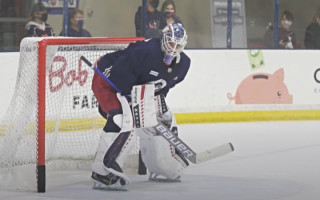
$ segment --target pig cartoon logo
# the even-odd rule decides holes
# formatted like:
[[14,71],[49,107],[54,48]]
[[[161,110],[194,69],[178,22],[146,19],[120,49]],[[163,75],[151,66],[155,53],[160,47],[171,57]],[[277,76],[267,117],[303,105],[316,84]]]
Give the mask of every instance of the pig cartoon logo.
[[235,104],[292,104],[294,98],[289,93],[288,89],[284,83],[284,72],[283,67],[272,74],[260,73],[256,73],[249,76],[242,81],[239,86],[234,97],[228,92],[227,96],[231,103],[234,99]]

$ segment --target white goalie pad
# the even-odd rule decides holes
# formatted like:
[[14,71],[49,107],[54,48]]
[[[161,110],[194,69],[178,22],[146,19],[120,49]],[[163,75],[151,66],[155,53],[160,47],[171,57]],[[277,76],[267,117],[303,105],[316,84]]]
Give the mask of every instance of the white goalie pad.
[[105,155],[107,151],[119,134],[120,133],[114,132],[109,132],[107,133],[103,131],[101,135],[99,143],[96,154],[94,160],[92,164],[92,171],[104,176],[107,175],[103,161]]
[[[115,138],[117,144],[110,147],[115,146],[117,146],[118,147],[114,147],[113,152],[119,151],[119,155],[118,156],[115,161],[118,163],[121,168],[122,168],[127,158],[129,153],[136,142],[136,134],[133,130],[133,119],[131,111],[130,106],[126,98],[118,93],[117,92],[117,97],[120,101],[123,113],[122,122],[120,133],[116,139]],[[113,170],[107,168],[109,172]],[[122,176],[120,175],[113,172],[115,174],[119,176]],[[119,139],[121,138],[119,137],[123,138],[125,139]],[[118,151],[117,149],[120,147]]]
[[[187,166],[185,162],[176,154],[173,146],[161,136],[154,136],[155,133],[151,134],[152,128],[145,129],[136,129],[138,135],[140,139],[140,146],[142,159],[150,173],[155,173],[153,174],[161,175],[166,178],[171,179],[175,179],[181,176],[184,170]],[[147,130],[147,132],[144,131]]]
[[146,84],[144,85],[139,85],[133,86],[133,88],[131,92],[132,104],[132,108],[134,119],[135,128],[154,127],[157,123],[156,115],[157,113],[154,98],[155,89],[155,85],[153,84]]
[[111,162],[115,162],[122,168],[127,157],[133,146],[136,142],[136,135],[133,129],[133,120],[131,110],[127,100],[124,96],[117,94],[117,96],[121,104],[122,108],[123,114],[119,114],[114,116],[114,121],[121,129],[119,133],[113,132],[103,132],[101,136],[94,161],[92,165],[92,171],[100,175],[105,176],[110,172],[125,179],[127,182],[128,178],[124,174],[120,172],[120,173],[112,169],[107,167],[104,163],[105,158]]
[[121,123],[121,126],[119,126],[121,129],[120,133],[121,132],[125,132],[134,130],[133,129],[133,119],[132,114],[129,103],[128,102],[125,96],[123,96],[118,93],[117,92],[117,97],[120,102],[122,108],[123,114],[122,121],[120,120],[117,122],[118,120],[119,119],[114,119],[115,122],[118,126],[118,124],[116,123]]

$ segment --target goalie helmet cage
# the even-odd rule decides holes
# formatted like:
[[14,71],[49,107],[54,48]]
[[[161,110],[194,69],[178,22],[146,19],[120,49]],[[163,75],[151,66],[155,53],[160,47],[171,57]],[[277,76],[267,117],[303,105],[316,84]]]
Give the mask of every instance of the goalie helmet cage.
[[[0,176],[1,182],[0,187],[27,188],[37,189],[38,192],[46,192],[46,168],[71,168],[88,169],[92,161],[105,121],[98,113],[98,104],[91,90],[91,81],[94,71],[81,62],[80,57],[83,55],[93,62],[106,53],[125,48],[130,43],[145,38],[63,38],[24,38],[21,43],[18,74],[14,93],[8,109],[0,123]],[[138,155],[138,142],[132,152],[134,161],[129,160],[124,166],[128,170],[138,170],[138,165],[135,160]]]

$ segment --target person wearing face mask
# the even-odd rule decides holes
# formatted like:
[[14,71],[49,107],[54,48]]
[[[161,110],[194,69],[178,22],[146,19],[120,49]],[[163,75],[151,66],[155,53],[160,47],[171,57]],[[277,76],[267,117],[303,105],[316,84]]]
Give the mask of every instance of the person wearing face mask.
[[[300,46],[297,42],[295,34],[291,29],[293,22],[293,14],[289,11],[284,11],[281,16],[280,26],[278,28],[278,48],[288,49],[299,48]],[[271,25],[265,35],[266,42],[266,46],[269,48],[273,48],[273,28]]]
[[32,6],[30,14],[30,18],[29,22],[25,25],[25,37],[40,37],[55,36],[53,29],[50,25],[46,23],[48,16],[47,10],[43,4],[41,3],[37,3]]
[[[84,14],[82,10],[75,8],[69,14],[69,22],[68,37],[92,37],[90,33],[90,32],[83,28],[84,21],[83,16],[84,18]],[[60,36],[64,36],[64,31],[61,31]]]
[[296,37],[294,33],[291,29],[293,20],[293,14],[289,11],[284,11],[281,18],[281,26],[279,27],[278,34],[279,48],[285,48],[290,49],[297,48],[297,44]]
[[313,17],[312,21],[308,26],[306,30],[305,35],[304,43],[306,48],[311,49],[320,49],[320,7],[319,7]]
[[[146,10],[147,16],[143,16],[144,11],[142,6],[139,6],[137,11],[135,14],[135,22],[136,36],[139,37],[145,37],[146,39],[155,38],[160,38],[161,34],[160,23],[162,20],[162,16],[161,12],[157,10],[157,8],[159,4],[159,0],[147,0]],[[146,27],[143,27],[143,22],[144,18],[146,21]],[[145,28],[145,34],[142,33]]]
[[[102,131],[96,154],[92,164],[92,178],[94,181],[94,189],[119,190],[126,190],[126,186],[130,180],[123,170],[124,161],[128,159],[128,153],[133,147],[134,141],[134,134],[136,133],[140,136],[141,157],[147,168],[150,174],[149,180],[157,182],[162,180],[174,182],[180,181],[184,169],[188,167],[189,163],[184,156],[173,148],[172,145],[157,134],[155,127],[145,128],[136,128],[132,118],[135,114],[131,111],[129,103],[134,103],[138,99],[134,97],[126,99],[126,96],[135,92],[134,87],[147,84],[151,84],[155,87],[149,92],[155,94],[155,98],[161,98],[164,100],[162,106],[166,105],[164,101],[167,95],[176,85],[181,83],[186,77],[190,67],[191,60],[183,51],[187,43],[187,33],[185,29],[181,24],[174,23],[165,27],[162,32],[160,38],[155,38],[130,43],[127,48],[121,50],[106,54],[97,60],[95,67],[102,72],[108,73],[108,78],[111,82],[106,82],[101,76],[96,73],[93,77],[92,82],[92,90],[99,104],[99,113],[108,120]],[[155,120],[162,123],[178,135],[178,128],[175,122],[174,114],[169,110],[164,113],[157,112]],[[122,92],[118,93],[114,88],[116,85]],[[150,102],[152,106],[159,105],[155,99],[154,105]]]
[[166,26],[173,23],[178,23],[183,24],[181,18],[177,16],[176,15],[176,8],[175,4],[173,0],[167,0],[163,2],[162,6],[161,11],[163,15],[162,21],[161,22],[160,29],[162,29]]

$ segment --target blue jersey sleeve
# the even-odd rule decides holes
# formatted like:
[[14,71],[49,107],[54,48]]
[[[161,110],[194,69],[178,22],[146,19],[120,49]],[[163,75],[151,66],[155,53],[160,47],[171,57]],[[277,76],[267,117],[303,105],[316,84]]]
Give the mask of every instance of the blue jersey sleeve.
[[189,70],[191,62],[190,58],[185,54],[183,52],[179,55],[181,55],[181,64],[183,69],[184,69],[181,73],[181,74],[175,84],[177,84],[184,80]]
[[169,83],[168,87],[165,88],[159,91],[157,94],[164,94],[166,96],[170,90],[171,89],[184,80],[189,70],[191,61],[189,57],[185,54],[183,52],[179,55],[181,55],[180,63],[178,64],[180,69],[177,77],[178,77],[176,81],[174,82]]
[[[108,68],[113,65],[118,58],[125,55],[128,50],[129,52],[129,49],[134,49],[137,45],[135,41],[134,43],[130,43],[127,48],[110,53],[108,53],[98,59],[97,64],[97,68],[98,66],[99,70],[103,72],[106,68]],[[138,41],[137,43],[141,42],[142,41]]]
[[110,80],[121,90],[123,94],[130,94],[133,85],[135,84],[137,77],[135,73],[134,68],[137,62],[137,58],[134,56],[134,52],[128,52],[128,53],[120,57],[116,61],[112,67],[112,68],[110,72]]
[[136,84],[139,72],[138,73],[139,63],[141,63],[141,59],[145,53],[146,50],[141,46],[144,41],[137,41],[139,42],[132,43],[125,49],[110,54],[106,54],[105,56],[101,58],[98,64],[99,69],[103,72],[106,70],[108,70],[109,79],[122,91],[122,93],[127,95],[131,93],[132,86]]

